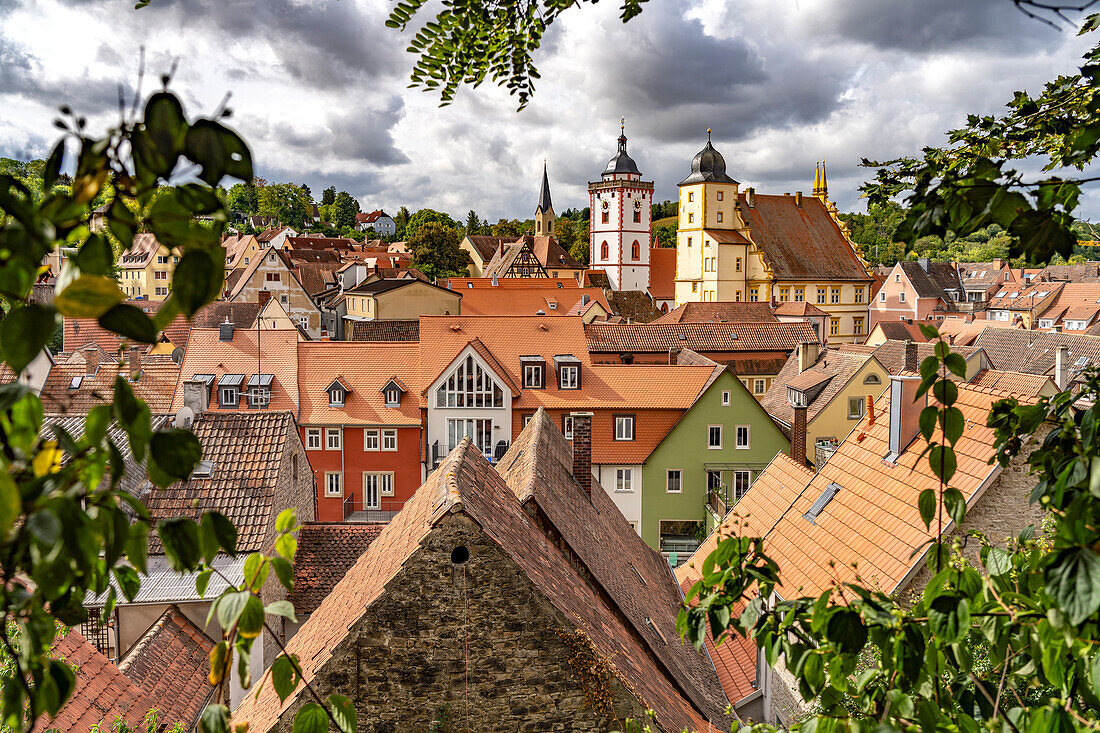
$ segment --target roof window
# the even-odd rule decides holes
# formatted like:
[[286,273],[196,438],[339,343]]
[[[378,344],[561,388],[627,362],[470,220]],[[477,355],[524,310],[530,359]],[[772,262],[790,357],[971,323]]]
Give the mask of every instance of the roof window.
[[72,390],[79,389],[83,381],[84,375],[77,375],[72,378],[69,384],[68,388]]
[[816,520],[824,509],[833,499],[841,489],[840,485],[834,482],[829,484],[804,516],[811,523],[816,524]]
[[192,478],[207,478],[212,476],[214,465],[213,461],[205,460],[200,460],[199,462],[192,472]]

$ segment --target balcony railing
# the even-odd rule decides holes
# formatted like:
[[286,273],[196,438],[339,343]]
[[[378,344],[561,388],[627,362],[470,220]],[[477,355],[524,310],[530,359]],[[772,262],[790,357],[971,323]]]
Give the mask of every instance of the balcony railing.
[[725,517],[729,507],[732,503],[729,496],[729,490],[724,487],[709,488],[707,492],[707,506],[720,518]]
[[362,497],[358,495],[346,496],[343,502],[343,520],[349,522],[390,522],[403,506],[404,501],[390,498],[383,498],[374,506],[364,506]]

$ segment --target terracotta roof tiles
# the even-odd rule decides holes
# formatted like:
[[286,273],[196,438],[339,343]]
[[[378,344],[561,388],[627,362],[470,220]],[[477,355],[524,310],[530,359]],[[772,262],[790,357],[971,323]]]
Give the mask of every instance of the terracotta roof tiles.
[[[323,342],[300,342],[298,349],[298,386],[299,404],[298,419],[301,424],[318,425],[420,425],[420,385],[415,380],[419,374],[415,367],[419,352],[418,343]],[[400,374],[410,393],[403,396],[398,407],[386,406],[382,390],[396,372]],[[327,389],[338,373],[352,390],[341,406],[331,406]]]
[[310,522],[303,524],[298,534],[298,548],[294,560],[294,579],[293,590],[288,598],[299,615],[313,613],[373,541],[379,537],[386,523],[322,523]]
[[816,341],[817,337],[809,323],[713,323],[590,324],[584,327],[590,352],[636,353],[643,352],[666,352],[671,348],[690,348],[698,352],[725,351],[793,350],[802,341]]
[[685,303],[651,323],[658,324],[700,323],[704,322],[759,323],[774,323],[778,321],[769,303],[763,302],[693,302]]

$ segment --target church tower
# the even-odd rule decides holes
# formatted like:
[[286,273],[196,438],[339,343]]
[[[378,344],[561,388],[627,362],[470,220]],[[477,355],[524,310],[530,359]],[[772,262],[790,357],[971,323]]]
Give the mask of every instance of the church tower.
[[599,182],[589,182],[590,204],[590,268],[605,271],[614,290],[648,290],[650,282],[651,208],[653,200],[654,185],[652,181],[642,181],[640,172],[634,160],[627,154],[627,140],[623,118],[616,156],[609,161]]
[[553,209],[551,198],[546,165],[544,160],[544,169],[539,199],[534,218],[536,236],[556,236],[554,227],[556,215]]

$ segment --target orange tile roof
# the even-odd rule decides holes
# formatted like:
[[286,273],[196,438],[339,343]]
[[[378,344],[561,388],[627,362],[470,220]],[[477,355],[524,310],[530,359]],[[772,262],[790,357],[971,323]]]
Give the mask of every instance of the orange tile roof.
[[579,284],[575,278],[497,278],[495,282],[492,277],[478,278],[441,278],[437,281],[439,285],[463,292],[469,290],[488,289],[521,290],[545,288],[564,289],[579,289]]
[[[301,341],[298,345],[298,397],[300,401],[299,422],[304,425],[420,425],[420,386],[416,366],[419,356],[419,345],[414,342],[313,342]],[[398,407],[387,407],[381,389],[398,373],[407,389]],[[327,388],[339,374],[352,390],[341,407],[330,406]]]
[[774,323],[778,321],[769,303],[740,301],[741,302],[693,302],[685,303],[651,323],[658,324],[696,323],[707,322],[739,322]]
[[[257,373],[273,374],[270,409],[297,412],[298,402],[298,368],[297,345],[301,337],[297,329],[276,329],[272,330],[234,329],[232,341],[220,341],[220,329],[191,329],[179,378],[171,404],[171,411],[175,412],[183,407],[183,383],[197,374],[213,374],[214,378],[209,405],[209,410],[220,411],[216,391],[218,382],[224,374],[243,374],[246,378]],[[245,404],[243,389],[240,404]]]
[[579,288],[561,289],[553,287],[489,289],[491,288],[459,289],[454,290],[462,295],[461,310],[463,315],[501,316],[506,315],[535,315],[539,310],[548,316],[565,316],[586,296],[589,302],[599,303],[605,311],[610,312],[611,308],[602,290],[598,288]]
[[[40,395],[45,412],[60,414],[85,414],[94,406],[111,402],[113,398],[113,386],[117,376],[130,377],[127,362],[98,349],[99,367],[92,376],[87,374],[87,364],[82,351],[76,352],[64,360],[59,359],[51,368]],[[168,357],[143,355],[141,359],[141,374],[136,381],[130,380],[130,385],[137,397],[145,401],[153,413],[163,413],[169,411],[179,372],[179,366]],[[79,386],[72,388],[75,378],[79,378]]]
[[721,323],[703,322],[699,323],[672,323],[620,324],[592,323],[585,327],[588,349],[593,352],[666,352],[670,349],[689,348],[697,352],[722,351],[792,350],[802,341],[818,341],[812,326],[807,322],[783,323]]
[[1050,377],[1043,375],[1038,375],[1016,372],[999,371],[983,369],[970,382],[972,386],[1007,392],[1018,398],[1025,397],[1035,398],[1055,388],[1055,383]]
[[[651,641],[638,634],[565,556],[560,548],[526,515],[515,493],[466,438],[447,457],[350,569],[287,645],[289,653],[299,656],[306,681],[312,681],[332,660],[333,653],[353,632],[366,611],[382,597],[391,582],[399,582],[399,572],[437,525],[455,513],[464,513],[528,576],[538,597],[546,599],[595,646],[601,655],[611,660],[612,672],[645,704],[655,710],[659,724],[666,730],[714,731],[707,716],[729,727],[721,711],[699,711],[682,690],[684,680],[654,660]],[[235,714],[250,723],[251,729],[261,733],[278,728],[280,717],[294,705],[305,688],[300,684],[282,704],[270,684],[264,682],[256,695],[248,695]]]
[[371,543],[379,537],[386,524],[381,522],[335,522],[329,523],[307,522],[302,524],[298,537],[298,547],[294,559],[294,578],[293,589],[288,598],[293,604],[298,615],[313,613]]
[[155,699],[159,722],[171,725],[178,721],[186,731],[192,728],[215,690],[207,678],[210,669],[208,656],[215,642],[173,604],[164,612],[135,644],[119,664],[119,670]]
[[650,280],[649,293],[653,298],[663,300],[672,300],[675,296],[676,249],[672,247],[655,247],[650,249]]
[[72,696],[51,722],[44,716],[38,725],[42,728],[55,728],[62,731],[88,731],[95,723],[100,723],[109,729],[115,719],[120,718],[136,729],[151,708],[158,707],[155,701],[140,687],[123,674],[115,665],[96,649],[77,631],[73,629],[66,635],[55,642],[51,654],[54,658],[62,660],[76,668],[76,684]]

